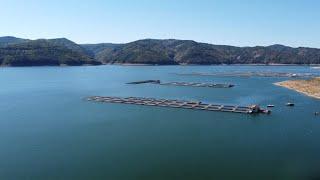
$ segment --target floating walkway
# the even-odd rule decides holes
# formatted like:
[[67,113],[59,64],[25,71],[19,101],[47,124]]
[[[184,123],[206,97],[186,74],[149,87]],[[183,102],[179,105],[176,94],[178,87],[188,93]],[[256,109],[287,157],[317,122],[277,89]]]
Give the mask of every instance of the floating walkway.
[[190,101],[177,100],[163,99],[148,98],[132,97],[123,98],[121,97],[109,97],[97,96],[87,97],[87,101],[91,101],[107,103],[113,103],[132,104],[137,105],[154,106],[163,107],[178,108],[187,109],[200,110],[213,111],[230,112],[237,113],[254,114],[263,113],[268,114],[272,112],[270,110],[260,109],[259,105],[245,106],[234,106],[230,105],[212,104],[208,104],[200,102]]
[[130,82],[126,84],[142,84],[147,83],[163,85],[174,86],[183,86],[198,87],[202,87],[219,88],[230,88],[234,86],[235,85],[229,84],[223,84],[205,83],[187,82],[167,82],[163,83],[159,80],[144,80],[146,81],[142,81]]
[[311,78],[316,76],[316,74],[308,73],[291,73],[273,72],[240,72],[222,73],[224,72],[218,73],[207,73],[196,72],[192,73],[172,73],[176,75],[187,76],[206,76],[225,77],[279,77],[298,78]]
[[142,81],[138,81],[126,83],[129,84],[140,84],[149,83],[160,84],[160,80],[146,80]]

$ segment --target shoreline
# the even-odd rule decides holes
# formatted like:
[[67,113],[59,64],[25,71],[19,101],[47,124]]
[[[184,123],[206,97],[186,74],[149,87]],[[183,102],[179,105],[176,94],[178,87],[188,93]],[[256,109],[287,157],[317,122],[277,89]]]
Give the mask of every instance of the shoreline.
[[134,63],[106,63],[100,65],[111,65],[128,66],[305,66],[317,69],[318,68],[320,68],[320,64],[187,64],[183,63],[179,64],[152,64]]
[[290,80],[279,82],[273,83],[274,85],[286,88],[297,92],[313,98],[320,100],[320,77],[316,77],[318,78],[315,78],[307,80]]
[[65,64],[53,65],[34,65],[20,66],[4,65],[0,65],[0,68],[11,67],[68,67],[87,66],[100,66],[107,65],[126,66],[304,66],[309,67],[313,69],[320,69],[320,64],[152,64],[134,63],[103,63],[98,65],[96,64],[89,64],[69,65]]

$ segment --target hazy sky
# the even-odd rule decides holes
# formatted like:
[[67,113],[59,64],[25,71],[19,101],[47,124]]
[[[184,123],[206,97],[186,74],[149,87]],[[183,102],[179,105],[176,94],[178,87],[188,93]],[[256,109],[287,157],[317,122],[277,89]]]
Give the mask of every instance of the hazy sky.
[[320,0],[314,0],[85,0],[0,0],[0,37],[9,35],[31,39],[65,37],[79,43],[87,43],[110,42],[119,43],[132,41],[145,38],[165,38],[188,39],[216,44],[223,44],[243,46],[282,44],[293,46],[307,46],[320,48]]

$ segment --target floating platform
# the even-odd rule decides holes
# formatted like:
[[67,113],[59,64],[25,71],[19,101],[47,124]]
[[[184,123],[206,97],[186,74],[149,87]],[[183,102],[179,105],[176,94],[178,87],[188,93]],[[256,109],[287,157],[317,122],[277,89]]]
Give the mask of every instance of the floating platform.
[[230,88],[234,86],[235,85],[229,84],[223,84],[207,83],[189,82],[167,82],[163,83],[159,80],[143,80],[145,81],[140,81],[130,82],[126,84],[142,84],[147,83],[163,85],[174,86],[183,86],[198,87],[202,87],[219,88]]
[[166,83],[160,83],[160,85],[164,85],[179,86],[185,86],[198,87],[202,87],[219,88],[230,88],[234,86],[235,85],[229,84],[222,84],[206,83],[202,83],[186,82],[168,82]]
[[172,73],[176,75],[187,76],[206,76],[225,77],[279,77],[298,78],[310,78],[318,76],[316,74],[306,73],[291,73],[273,72],[240,72],[222,73],[223,72],[217,73],[207,73],[196,72],[192,73]]
[[180,100],[162,99],[148,98],[134,97],[128,97],[124,98],[120,97],[111,97],[97,96],[87,97],[87,101],[91,101],[107,103],[113,103],[132,104],[136,105],[155,106],[161,107],[178,108],[186,109],[201,110],[211,111],[230,112],[236,113],[255,114],[263,113],[268,114],[272,112],[270,110],[262,109],[257,105],[245,106],[222,105],[220,104],[210,104],[204,103],[197,101],[188,101]]
[[151,83],[160,84],[160,80],[146,80],[142,81],[138,81],[126,83],[129,84],[138,84]]

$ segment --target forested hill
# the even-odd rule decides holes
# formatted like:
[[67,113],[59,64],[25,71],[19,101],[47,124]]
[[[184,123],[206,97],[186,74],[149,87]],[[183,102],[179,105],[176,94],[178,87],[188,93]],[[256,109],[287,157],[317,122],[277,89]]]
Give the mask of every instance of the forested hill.
[[36,40],[14,39],[10,38],[10,42],[6,42],[0,38],[0,42],[2,42],[2,46],[0,48],[0,65],[5,66],[43,66],[50,65],[48,66],[71,65],[98,65],[102,63],[95,61],[93,57],[88,54],[87,50],[76,44],[70,41],[65,39],[61,39],[45,40],[46,39]]
[[216,45],[196,42],[189,40],[181,40],[169,39],[165,40],[149,39],[140,40],[124,44],[100,43],[102,44],[77,44],[65,38],[32,40],[17,38],[8,36],[6,37],[0,37],[0,65],[5,66],[29,66],[52,65],[82,65],[87,64],[96,65],[108,63],[155,64],[163,65],[186,64],[320,64],[320,49],[303,47],[295,48],[281,45],[246,47],[240,47],[221,45]]
[[11,36],[3,36],[5,37],[0,37],[0,48],[3,47],[13,44],[21,43],[26,42],[31,40],[18,38]]
[[147,39],[109,47],[104,50],[95,53],[96,55],[96,59],[104,63],[131,63],[154,64],[269,64],[273,63],[286,64],[320,64],[320,49],[299,47],[301,48],[293,48],[281,45],[246,47],[240,47],[220,45],[215,45],[186,40],[176,40],[172,39],[166,40]]

